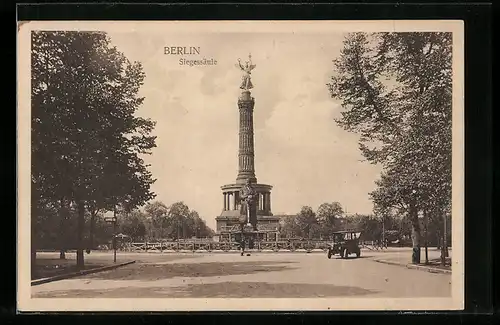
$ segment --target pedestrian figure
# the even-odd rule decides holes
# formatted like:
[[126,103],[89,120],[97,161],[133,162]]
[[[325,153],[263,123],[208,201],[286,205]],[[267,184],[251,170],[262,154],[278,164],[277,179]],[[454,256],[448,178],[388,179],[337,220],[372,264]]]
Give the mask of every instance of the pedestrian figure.
[[245,241],[243,237],[241,240],[241,256],[243,256],[245,252]]

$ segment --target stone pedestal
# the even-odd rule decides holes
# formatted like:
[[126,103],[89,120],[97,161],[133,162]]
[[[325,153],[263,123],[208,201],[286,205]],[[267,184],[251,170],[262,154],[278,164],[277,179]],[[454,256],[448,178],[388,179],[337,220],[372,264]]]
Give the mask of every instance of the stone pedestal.
[[[217,224],[217,231],[221,231],[221,227],[230,227],[237,224],[240,224],[240,216],[242,216],[242,203],[239,196],[240,190],[244,184],[229,184],[221,187],[223,196],[223,209],[219,217],[216,218]],[[279,223],[279,218],[273,216],[271,209],[271,192],[272,186],[265,184],[252,184],[252,186],[258,194],[258,199],[255,203],[256,213],[256,220],[251,220],[252,225],[260,224]]]

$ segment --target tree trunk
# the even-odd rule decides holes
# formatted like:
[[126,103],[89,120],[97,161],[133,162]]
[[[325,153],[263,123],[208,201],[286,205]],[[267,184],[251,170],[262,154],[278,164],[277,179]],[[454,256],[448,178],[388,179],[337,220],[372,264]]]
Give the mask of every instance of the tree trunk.
[[443,216],[444,222],[444,238],[443,236],[444,248],[445,256],[446,258],[449,257],[448,246],[449,246],[448,239],[448,221],[448,217],[446,213],[444,213],[444,218]]
[[446,256],[444,245],[444,238],[442,234],[440,239],[441,243],[441,265],[444,266],[446,265],[446,259],[445,254]]
[[91,253],[90,252],[94,247],[94,234],[95,224],[96,210],[92,209],[91,214],[90,224],[89,237],[89,241],[87,249],[87,253]]
[[60,200],[60,207],[59,214],[60,218],[59,239],[60,253],[59,258],[64,260],[65,259],[66,259],[65,253],[66,249],[65,231],[65,227],[67,215],[67,206],[64,198],[62,197]]
[[37,246],[37,221],[38,215],[37,202],[32,202],[31,217],[31,279],[36,278],[37,274],[36,266]]
[[429,263],[428,254],[428,215],[427,211],[424,210],[424,236],[425,254],[425,264],[427,264]]
[[419,264],[420,262],[421,255],[420,246],[420,227],[418,215],[418,211],[413,203],[410,207],[410,217],[412,225],[412,244],[413,248],[412,259],[412,264]]
[[77,204],[78,208],[77,234],[77,267],[81,267],[80,268],[84,267],[84,247],[83,236],[85,221],[85,207],[84,202],[80,200]]

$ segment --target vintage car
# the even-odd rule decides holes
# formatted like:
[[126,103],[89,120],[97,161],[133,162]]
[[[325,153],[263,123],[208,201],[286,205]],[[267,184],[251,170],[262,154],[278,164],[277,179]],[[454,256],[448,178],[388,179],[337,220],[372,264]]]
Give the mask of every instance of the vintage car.
[[359,240],[362,232],[360,231],[339,231],[333,233],[333,241],[329,245],[327,255],[329,259],[334,255],[339,254],[341,258],[347,258],[351,254],[355,254],[358,258],[361,253],[359,244]]

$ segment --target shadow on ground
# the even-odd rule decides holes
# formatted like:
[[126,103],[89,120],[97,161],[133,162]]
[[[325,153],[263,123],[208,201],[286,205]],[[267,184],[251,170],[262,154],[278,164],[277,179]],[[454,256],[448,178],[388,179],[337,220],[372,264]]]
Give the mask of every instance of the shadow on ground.
[[174,297],[189,298],[199,297],[218,298],[252,298],[256,297],[263,298],[304,298],[321,297],[344,296],[355,296],[373,294],[378,292],[357,287],[316,284],[282,283],[252,282],[224,282],[222,283],[200,284],[194,284],[183,287],[170,288],[174,290],[169,294]]
[[161,264],[135,264],[110,271],[92,274],[85,277],[86,278],[104,280],[138,280],[151,281],[177,277],[204,277],[251,274],[259,272],[267,272],[289,270],[294,268],[289,266],[290,262],[275,262],[256,261],[252,262],[233,262],[221,263],[215,262],[211,263]]
[[347,297],[359,296],[378,293],[378,291],[364,289],[359,287],[342,286],[315,284],[279,283],[253,282],[221,282],[223,283],[200,284],[196,284],[178,287],[150,287],[146,288],[130,287],[125,287],[108,290],[77,290],[39,293],[32,296],[38,298],[298,298]]

